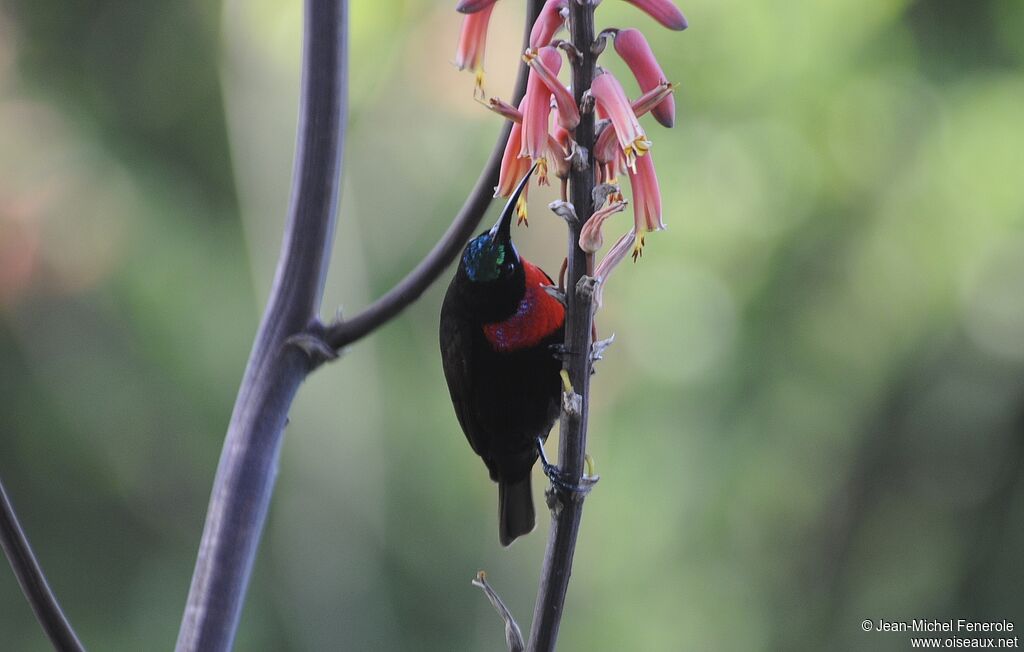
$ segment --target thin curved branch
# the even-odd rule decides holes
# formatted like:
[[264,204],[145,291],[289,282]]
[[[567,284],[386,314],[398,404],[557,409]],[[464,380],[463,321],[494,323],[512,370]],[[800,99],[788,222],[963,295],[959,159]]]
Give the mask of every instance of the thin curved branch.
[[[393,318],[422,295],[425,291],[455,259],[478,226],[493,198],[493,191],[498,182],[500,162],[513,123],[505,122],[494,148],[470,194],[446,231],[436,245],[411,272],[386,293],[352,318],[339,320],[323,327],[319,336],[331,349],[338,350],[362,338]],[[523,49],[529,44],[530,33],[544,0],[528,0]],[[512,104],[517,106],[525,93],[529,67],[521,61],[514,88]]]
[[50,587],[41,568],[36,559],[29,542],[19,522],[2,482],[0,482],[0,543],[23,592],[38,620],[55,649],[64,652],[84,652],[84,648],[66,617]]

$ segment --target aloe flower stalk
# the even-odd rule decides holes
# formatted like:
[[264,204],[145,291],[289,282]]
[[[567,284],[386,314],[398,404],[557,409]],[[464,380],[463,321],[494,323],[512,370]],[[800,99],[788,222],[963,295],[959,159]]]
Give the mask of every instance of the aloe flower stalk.
[[[562,616],[584,496],[597,478],[586,456],[587,413],[590,373],[611,339],[598,341],[593,312],[602,305],[604,288],[610,275],[631,252],[634,263],[643,255],[645,234],[663,229],[661,192],[650,151],[652,144],[638,117],[650,112],[664,126],[671,127],[675,120],[674,84],[669,83],[648,42],[638,30],[610,27],[599,30],[594,20],[602,0],[530,0],[530,19],[523,59],[528,68],[525,93],[517,108],[494,97],[485,102],[482,92],[482,63],[487,14],[497,0],[458,0],[457,9],[471,17],[482,13],[474,24],[465,24],[457,65],[478,72],[478,102],[513,123],[502,156],[495,196],[513,196],[520,181],[534,168],[543,184],[549,171],[561,180],[561,199],[548,206],[566,222],[571,240],[553,295],[565,301],[562,384],[564,389],[558,467],[545,463],[545,471],[552,480],[548,495],[552,521],[528,648],[540,652],[553,652]],[[640,85],[640,97],[631,103],[617,78],[598,65],[609,39]],[[626,0],[669,29],[684,30],[688,21],[672,0]],[[604,242],[603,229],[613,215],[624,211],[629,202],[633,204],[633,225],[599,258]],[[514,207],[520,223],[526,221],[526,192],[524,188]],[[563,64],[572,68],[573,92],[557,77]],[[617,178],[629,174],[631,201],[626,203]],[[570,32],[566,42],[555,40],[556,34],[567,26]],[[506,608],[503,614],[507,627],[515,624]]]
[[[661,67],[647,41],[641,32],[635,29],[624,29],[618,31],[614,37],[614,49],[631,70],[644,94],[658,88],[667,81]],[[674,100],[670,93],[659,103],[653,107],[652,112],[656,120],[664,126],[670,128],[674,125],[675,115]]]

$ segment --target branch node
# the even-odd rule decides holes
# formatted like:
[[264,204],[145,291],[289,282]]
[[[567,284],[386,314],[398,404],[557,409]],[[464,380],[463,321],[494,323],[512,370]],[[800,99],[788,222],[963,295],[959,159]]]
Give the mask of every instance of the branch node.
[[552,41],[550,45],[564,51],[572,64],[574,64],[582,60],[582,53],[571,43],[563,39],[557,39]]
[[588,149],[579,145],[578,143],[574,141],[572,149],[567,159],[569,160],[574,170],[580,172],[585,171],[589,168],[588,159]]
[[574,391],[565,391],[562,395],[562,409],[570,418],[579,419],[582,414],[582,396]]
[[620,192],[620,189],[618,185],[607,183],[602,183],[594,188],[592,192],[592,198],[595,209],[598,209],[605,204],[609,196]]
[[295,346],[305,353],[314,367],[339,358],[339,352],[329,345],[322,334],[323,326],[317,322],[305,331],[290,336],[284,341],[285,346]]
[[578,217],[573,204],[569,202],[558,200],[549,203],[549,209],[564,220],[567,224],[572,225],[578,223]]
[[583,92],[579,108],[581,115],[585,114],[589,114],[594,111],[595,99],[590,89]]
[[520,629],[511,612],[500,597],[487,581],[485,572],[481,569],[470,583],[483,590],[484,594],[501,617],[505,624],[505,634],[506,642],[509,652],[524,652],[525,644]]
[[582,276],[577,284],[576,289],[577,297],[582,301],[591,303],[593,300],[600,281],[594,277],[585,275]]
[[599,57],[604,51],[606,49],[608,38],[614,39],[617,35],[620,29],[616,28],[606,28],[599,33],[592,44],[591,51],[595,58]]

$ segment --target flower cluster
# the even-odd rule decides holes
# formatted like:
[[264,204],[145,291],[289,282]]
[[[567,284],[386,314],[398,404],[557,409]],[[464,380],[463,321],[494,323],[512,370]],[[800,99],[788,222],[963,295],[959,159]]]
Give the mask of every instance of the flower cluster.
[[[601,31],[593,50],[603,52],[608,39],[634,76],[642,94],[631,102],[618,79],[610,72],[599,67],[590,89],[583,93],[584,107],[592,107],[597,113],[597,137],[593,145],[595,183],[610,188],[581,232],[580,247],[592,255],[603,245],[602,226],[608,217],[624,210],[626,203],[617,185],[619,176],[627,174],[632,191],[634,227],[619,239],[593,272],[600,282],[631,249],[634,262],[642,255],[645,233],[664,229],[660,188],[650,151],[652,143],[638,118],[648,112],[664,127],[672,127],[675,120],[674,85],[668,82],[647,40],[638,29],[608,29]],[[484,102],[487,107],[514,122],[503,157],[495,196],[509,196],[519,181],[535,163],[540,184],[548,184],[551,172],[562,181],[562,197],[565,201],[571,160],[578,149],[573,134],[581,119],[581,109],[570,90],[558,78],[564,51],[574,52],[573,46],[554,38],[569,22],[569,0],[547,0],[534,24],[523,59],[530,67],[525,95],[517,108],[495,97]],[[483,102],[483,59],[487,27],[496,0],[460,0],[456,10],[465,14],[455,64],[476,74],[476,96]],[[671,30],[686,29],[687,20],[671,0],[626,0]],[[521,222],[526,220],[525,191],[516,208]]]

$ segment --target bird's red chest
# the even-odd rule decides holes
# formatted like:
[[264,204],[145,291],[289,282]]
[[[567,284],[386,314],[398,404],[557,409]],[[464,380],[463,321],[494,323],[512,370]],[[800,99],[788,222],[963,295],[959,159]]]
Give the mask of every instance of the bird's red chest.
[[525,291],[515,313],[505,320],[483,325],[483,331],[486,339],[497,352],[511,352],[530,348],[538,344],[563,326],[564,320],[564,307],[560,302],[543,290],[543,286],[552,284],[550,280],[542,270],[527,261],[523,260],[525,275]]

